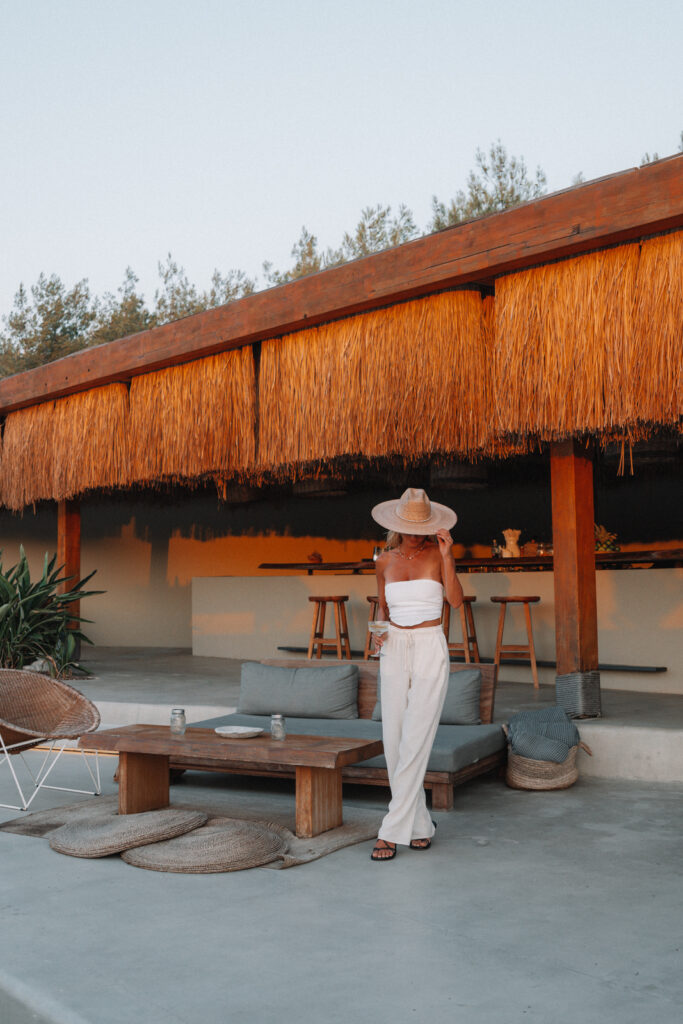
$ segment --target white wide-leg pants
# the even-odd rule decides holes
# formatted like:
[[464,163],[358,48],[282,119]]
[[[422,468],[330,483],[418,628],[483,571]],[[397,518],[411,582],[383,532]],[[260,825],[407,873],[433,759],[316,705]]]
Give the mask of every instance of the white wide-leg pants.
[[435,829],[427,807],[424,786],[424,776],[447,690],[450,668],[448,647],[442,628],[435,626],[413,629],[401,629],[390,625],[389,634],[381,649],[380,666],[383,739],[392,798],[378,834],[379,838],[389,842],[408,845],[412,839],[430,839]]

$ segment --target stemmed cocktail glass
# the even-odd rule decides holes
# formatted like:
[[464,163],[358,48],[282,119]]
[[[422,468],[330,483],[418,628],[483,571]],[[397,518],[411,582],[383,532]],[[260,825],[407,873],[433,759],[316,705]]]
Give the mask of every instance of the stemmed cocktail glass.
[[[374,637],[383,636],[388,632],[389,622],[385,620],[371,620],[368,624],[368,628]],[[370,656],[371,658],[379,658],[379,652],[374,649]]]

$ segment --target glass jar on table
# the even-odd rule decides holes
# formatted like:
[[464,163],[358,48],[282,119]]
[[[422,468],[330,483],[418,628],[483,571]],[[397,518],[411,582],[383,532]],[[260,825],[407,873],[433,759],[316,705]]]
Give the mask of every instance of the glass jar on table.
[[170,721],[170,730],[173,735],[181,736],[184,734],[186,727],[186,718],[184,708],[174,708],[171,710]]

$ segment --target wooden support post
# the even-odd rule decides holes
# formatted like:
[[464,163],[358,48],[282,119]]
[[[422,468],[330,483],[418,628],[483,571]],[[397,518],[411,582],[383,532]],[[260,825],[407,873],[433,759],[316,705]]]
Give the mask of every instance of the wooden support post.
[[[61,593],[67,592],[80,579],[81,525],[80,503],[76,500],[64,500],[58,502],[58,519],[57,562],[58,566],[63,566],[63,576],[74,578],[67,583],[61,585]],[[80,616],[80,602],[73,602],[70,608],[75,616]],[[80,657],[80,644],[77,644],[76,658]]]
[[567,700],[561,700],[560,685],[563,677],[572,676],[572,684],[582,677],[597,690],[597,710],[593,708],[594,713],[599,715],[598,639],[595,564],[593,476],[592,451],[573,439],[551,444],[551,472],[556,640],[558,703],[576,715],[584,715],[580,699],[577,707],[567,707]]

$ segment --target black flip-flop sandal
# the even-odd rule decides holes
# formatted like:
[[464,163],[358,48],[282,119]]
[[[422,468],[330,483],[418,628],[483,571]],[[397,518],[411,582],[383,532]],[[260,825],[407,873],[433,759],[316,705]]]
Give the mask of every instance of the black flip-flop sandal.
[[[428,850],[432,844],[431,839],[418,839],[410,841],[409,847],[410,849],[419,851]],[[435,829],[438,827],[436,822],[432,820],[432,824],[434,825]]]
[[[384,840],[378,840],[370,855],[370,859],[375,862],[390,861],[396,856],[397,849],[396,848],[396,844],[390,844]],[[391,851],[388,855],[380,856],[375,856],[375,854],[378,850],[383,851],[387,850]],[[378,846],[379,842],[384,843],[383,847]]]

